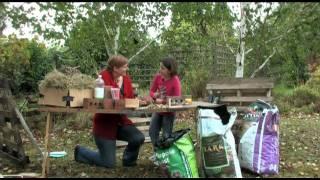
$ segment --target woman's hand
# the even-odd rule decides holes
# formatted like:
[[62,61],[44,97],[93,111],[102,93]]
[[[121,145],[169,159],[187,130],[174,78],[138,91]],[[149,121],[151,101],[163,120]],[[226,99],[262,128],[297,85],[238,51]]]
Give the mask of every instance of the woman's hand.
[[139,106],[147,106],[149,103],[147,101],[143,100],[139,100]]
[[139,102],[140,106],[143,106],[151,104],[153,101],[153,99],[149,96],[143,96],[145,97],[141,97],[139,98]]
[[164,99],[157,98],[155,101],[155,104],[166,104],[166,100]]
[[158,91],[154,93],[154,97],[157,98],[161,97],[160,96],[160,91],[159,93]]

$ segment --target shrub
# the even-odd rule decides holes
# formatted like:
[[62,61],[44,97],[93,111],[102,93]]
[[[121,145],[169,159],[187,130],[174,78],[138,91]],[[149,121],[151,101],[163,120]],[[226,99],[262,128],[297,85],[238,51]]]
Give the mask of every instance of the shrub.
[[312,74],[311,78],[307,81],[306,86],[309,88],[314,90],[318,92],[320,91],[320,66],[319,66],[316,71]]
[[182,88],[183,94],[191,94],[194,98],[204,97],[206,88],[206,84],[208,81],[209,74],[207,70],[203,70],[200,66],[199,68],[193,68],[185,72],[185,76],[183,77],[182,84]]
[[320,100],[320,97],[318,92],[306,86],[301,86],[297,88],[296,88],[293,93],[289,101],[295,106],[297,107],[301,107],[305,105],[310,105],[308,104],[314,103]]

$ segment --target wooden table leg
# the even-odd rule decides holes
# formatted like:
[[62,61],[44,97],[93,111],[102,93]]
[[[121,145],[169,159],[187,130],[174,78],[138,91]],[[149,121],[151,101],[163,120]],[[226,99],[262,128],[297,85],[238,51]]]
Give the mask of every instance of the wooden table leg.
[[49,144],[50,134],[51,122],[52,124],[51,114],[49,111],[47,115],[46,127],[45,144],[45,149],[44,154],[45,152],[42,166],[42,177],[47,177],[49,172],[49,157],[48,159],[49,153]]

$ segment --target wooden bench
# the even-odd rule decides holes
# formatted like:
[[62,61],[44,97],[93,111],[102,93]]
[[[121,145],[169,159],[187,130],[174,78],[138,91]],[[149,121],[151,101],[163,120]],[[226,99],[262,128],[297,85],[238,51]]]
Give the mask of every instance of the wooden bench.
[[229,106],[235,106],[238,111],[242,111],[246,109],[248,105],[254,102],[258,99],[263,100],[270,103],[273,99],[272,94],[272,90],[274,86],[274,83],[272,79],[264,78],[251,78],[247,79],[239,78],[223,78],[225,79],[214,80],[208,83],[207,84],[206,89],[210,96],[218,97],[220,103],[225,104]]
[[[151,141],[149,135],[149,128],[151,117],[129,117],[129,119],[131,119],[137,128],[145,135],[145,139],[144,143],[152,142]],[[116,142],[116,146],[119,147],[123,147],[127,145],[127,142],[118,140]]]
[[[145,139],[144,143],[148,143],[152,141],[151,140],[149,136],[149,127],[152,113],[147,113],[141,114],[137,113],[139,114],[134,114],[134,115],[130,117],[131,116],[127,117],[132,120],[135,126],[145,135]],[[135,83],[132,83],[132,85],[134,92],[135,96],[138,96],[139,94],[139,84]],[[120,148],[126,146],[127,144],[127,142],[118,140],[116,142],[116,146]]]

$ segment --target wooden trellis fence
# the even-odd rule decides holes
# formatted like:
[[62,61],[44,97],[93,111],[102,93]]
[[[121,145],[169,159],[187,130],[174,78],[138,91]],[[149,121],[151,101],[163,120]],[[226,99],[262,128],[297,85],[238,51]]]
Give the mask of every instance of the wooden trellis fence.
[[[226,47],[222,45],[214,44],[208,44],[210,45],[202,46],[191,45],[187,48],[181,48],[177,47],[173,48],[168,47],[164,48],[167,49],[166,56],[170,56],[174,57],[179,65],[179,71],[180,77],[182,80],[185,73],[185,68],[188,63],[194,63],[205,66],[210,67],[211,75],[210,79],[214,79],[222,77],[234,77],[235,73],[235,55]],[[154,75],[159,69],[158,63],[154,63],[157,65],[148,64],[144,64],[130,64],[129,72],[134,82],[139,84],[144,83],[149,85]],[[147,60],[144,62],[153,62],[148,60]]]
[[19,130],[21,126],[20,122],[15,112],[15,108],[12,103],[12,99],[11,91],[9,87],[8,82],[4,79],[0,79],[0,155],[7,157],[22,165],[29,163],[29,157],[25,155],[24,149],[23,148]]

